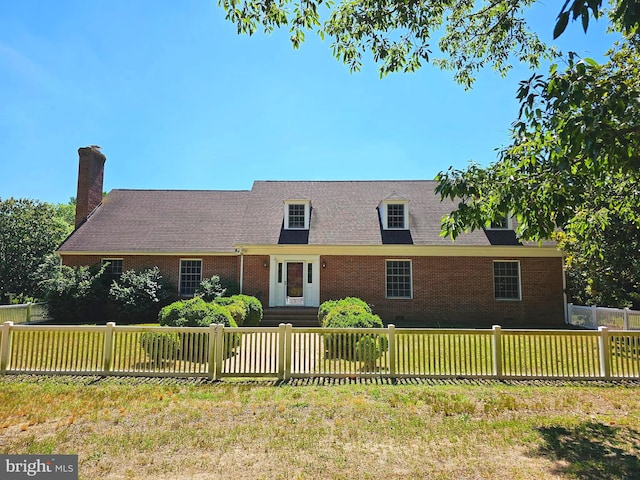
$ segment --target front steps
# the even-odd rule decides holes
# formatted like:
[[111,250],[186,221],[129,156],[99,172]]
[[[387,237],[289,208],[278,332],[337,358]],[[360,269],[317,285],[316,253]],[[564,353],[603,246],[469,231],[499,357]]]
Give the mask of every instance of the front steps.
[[259,326],[272,327],[277,326],[281,323],[289,323],[296,327],[319,327],[318,316],[318,307],[268,307],[264,309],[263,318]]

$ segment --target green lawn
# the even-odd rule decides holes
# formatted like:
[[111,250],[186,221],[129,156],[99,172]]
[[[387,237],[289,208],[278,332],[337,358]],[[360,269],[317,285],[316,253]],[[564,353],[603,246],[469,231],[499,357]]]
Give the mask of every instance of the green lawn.
[[325,479],[510,479],[640,479],[640,384],[461,381],[407,381],[394,384],[385,381],[313,380],[293,382],[200,382],[192,380],[154,380],[148,379],[8,376],[0,378],[0,453],[78,453],[82,479],[211,479]]

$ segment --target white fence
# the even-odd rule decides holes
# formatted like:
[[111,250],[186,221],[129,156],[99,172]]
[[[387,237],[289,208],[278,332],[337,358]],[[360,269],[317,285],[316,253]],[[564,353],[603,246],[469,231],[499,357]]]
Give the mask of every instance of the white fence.
[[613,329],[634,330],[640,330],[640,311],[631,310],[627,308],[622,309],[592,306],[578,306],[570,303],[568,306],[568,323],[572,325],[589,329],[596,329],[603,326]]
[[602,327],[597,331],[579,330],[502,330],[498,325],[491,329],[397,329],[393,326],[377,329],[344,329],[294,328],[289,324],[268,328],[229,328],[213,325],[208,328],[180,328],[106,325],[102,326],[69,326],[17,325],[7,322],[0,329],[0,374],[44,374],[111,375],[223,378],[228,377],[276,377],[280,379],[314,377],[389,377],[537,379],[640,379],[640,332],[613,330]]
[[9,321],[15,324],[19,324],[35,322],[46,320],[49,318],[46,306],[46,303],[26,303],[28,304],[6,305],[0,305],[0,323],[8,322]]

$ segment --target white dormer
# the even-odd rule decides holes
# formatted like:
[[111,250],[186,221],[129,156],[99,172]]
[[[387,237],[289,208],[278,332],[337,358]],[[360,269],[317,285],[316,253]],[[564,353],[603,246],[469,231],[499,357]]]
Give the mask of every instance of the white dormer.
[[311,209],[309,200],[285,200],[284,205],[284,229],[301,230],[308,230],[310,222],[310,213]]
[[513,230],[513,221],[511,217],[507,216],[503,216],[494,221],[490,222],[490,223],[487,229],[492,230]]
[[388,197],[382,200],[379,206],[380,219],[384,230],[409,230],[409,200],[394,193]]

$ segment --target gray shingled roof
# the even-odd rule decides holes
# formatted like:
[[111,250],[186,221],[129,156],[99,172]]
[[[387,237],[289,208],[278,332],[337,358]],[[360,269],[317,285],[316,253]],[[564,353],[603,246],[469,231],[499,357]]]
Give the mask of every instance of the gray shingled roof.
[[[411,242],[416,245],[451,245],[451,239],[440,237],[440,219],[455,207],[451,201],[441,202],[439,196],[434,193],[435,181],[256,181],[250,191],[112,190],[85,223],[78,228],[59,249],[59,253],[88,252],[213,253],[234,252],[234,245],[261,245],[278,244],[283,224],[285,200],[309,200],[312,208],[308,241],[309,245],[381,245],[383,240],[377,208],[385,198],[402,198],[409,202]],[[491,245],[490,240],[485,232],[478,231],[458,237],[455,245]]]

